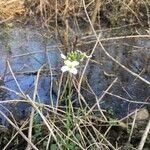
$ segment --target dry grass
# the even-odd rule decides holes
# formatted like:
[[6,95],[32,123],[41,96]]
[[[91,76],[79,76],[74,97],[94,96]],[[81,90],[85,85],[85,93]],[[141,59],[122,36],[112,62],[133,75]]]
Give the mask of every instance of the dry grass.
[[[53,150],[57,149],[68,150],[106,150],[113,149],[111,150],[132,149],[136,149],[139,145],[139,150],[142,149],[147,139],[150,126],[149,120],[140,142],[134,147],[130,142],[135,137],[133,133],[135,129],[136,115],[138,110],[119,120],[111,120],[104,109],[103,111],[99,104],[104,97],[111,89],[118,80],[117,76],[108,87],[104,91],[100,97],[97,96],[89,85],[90,92],[95,96],[95,104],[91,107],[89,107],[87,101],[81,93],[82,83],[84,79],[85,72],[90,61],[93,61],[89,57],[81,74],[77,77],[69,77],[67,83],[66,78],[63,74],[60,76],[57,97],[57,103],[56,107],[54,106],[47,105],[36,102],[37,90],[39,79],[43,66],[39,69],[35,80],[33,97],[30,97],[23,92],[12,69],[9,61],[7,61],[7,65],[16,84],[20,92],[19,93],[3,86],[0,88],[13,92],[20,97],[20,99],[7,101],[1,101],[0,104],[10,104],[26,102],[32,107],[31,115],[24,121],[20,123],[15,120],[15,118],[11,112],[9,112],[10,118],[0,110],[0,114],[9,122],[13,130],[10,138],[8,134],[5,139],[1,138],[5,144],[4,149],[10,149],[9,145],[18,146],[23,139],[23,147],[27,150],[36,149]],[[77,43],[70,44],[70,34],[74,28],[80,31],[80,24],[85,22],[86,26],[85,32],[87,29],[93,32],[92,36],[94,45],[91,51],[90,56],[94,53],[96,48],[99,46],[104,53],[116,64],[117,64],[126,71],[136,78],[137,78],[149,86],[150,82],[142,77],[138,74],[132,71],[119,62],[107,52],[103,45],[103,41],[126,38],[150,37],[147,35],[140,35],[116,37],[102,39],[100,35],[97,31],[97,29],[101,29],[101,24],[104,18],[107,20],[103,21],[112,27],[117,26],[122,26],[122,24],[126,22],[126,24],[136,23],[142,26],[149,25],[149,2],[145,0],[141,1],[125,0],[90,1],[78,0],[67,0],[63,1],[59,0],[28,0],[20,4],[19,1],[4,1],[0,1],[0,12],[2,15],[1,19],[14,18],[17,14],[26,16],[26,20],[34,20],[36,24],[42,22],[44,26],[53,28],[58,35],[60,34],[62,41],[62,48],[65,50],[73,49]],[[120,137],[119,132],[117,137],[121,139],[127,138],[127,141],[114,141],[112,131],[117,129],[125,134],[126,137]],[[78,95],[77,100],[79,101],[79,105],[77,108],[73,106],[72,97],[74,93]],[[134,120],[127,122],[129,116],[135,114]],[[98,10],[95,6],[96,1],[101,6]],[[41,123],[37,121],[37,115],[42,119]],[[50,67],[49,69],[51,78],[53,73]],[[61,87],[64,87],[64,92],[61,92]],[[66,105],[61,105],[62,100]],[[63,86],[64,82],[66,82],[66,86]],[[95,111],[100,115],[95,115]],[[132,130],[128,134],[128,129]],[[143,7],[146,8],[143,13]],[[143,16],[144,12],[146,15]]]
[[[59,26],[60,27],[65,28],[66,26],[66,21],[67,19],[70,29],[79,28],[80,24],[85,24],[88,22],[85,15],[84,10],[83,4],[82,0],[63,0],[65,1],[59,0],[28,0],[24,1],[20,0],[1,0],[0,5],[0,7],[1,19],[5,19],[16,16],[16,14],[21,15],[24,21],[24,19],[23,15],[25,16],[26,20],[35,23],[39,22],[43,24],[43,26],[52,26],[56,28]],[[120,25],[135,23],[137,23],[142,26],[148,25],[150,16],[149,17],[150,8],[150,4],[148,0],[139,0],[141,1],[135,0],[105,0],[107,1],[101,0],[92,0],[94,1],[87,0],[85,5],[89,15],[91,18],[92,23],[99,28],[103,23],[108,24],[112,27],[114,27]],[[89,27],[86,28],[89,29]]]
[[16,15],[22,15],[25,11],[23,3],[19,0],[1,0],[0,3],[0,20],[6,19],[11,18],[9,19],[14,19]]
[[[108,1],[100,0],[91,1],[87,0],[85,5],[89,15],[91,18],[92,23],[97,23],[100,21],[101,24],[101,19],[106,22],[105,23],[109,22],[111,26],[117,26],[121,24],[133,23],[137,23],[141,25],[144,25],[144,23],[148,23],[149,18],[150,4],[147,0],[140,0],[142,1],[134,0],[106,0]],[[27,9],[27,14],[29,11],[29,16],[33,17],[37,15],[37,16],[41,18],[45,25],[47,24],[50,25],[50,23],[55,23],[56,27],[60,23],[65,24],[65,22],[66,18],[69,22],[70,20],[69,25],[71,25],[70,23],[75,21],[75,19],[78,26],[81,22],[79,20],[87,22],[86,17],[84,11],[83,3],[82,0],[72,0],[68,1],[68,0],[63,1],[59,0],[43,0],[45,1],[40,0],[36,0],[36,1],[33,0],[26,3]]]
[[[142,149],[148,137],[149,127],[150,129],[149,120],[147,125],[141,124],[145,127],[146,126],[144,133],[140,133],[136,134],[137,130],[136,118],[138,110],[136,110],[124,118],[120,119],[114,119],[109,116],[106,111],[101,109],[99,103],[117,82],[119,78],[115,78],[109,86],[104,91],[100,97],[98,98],[88,83],[89,89],[95,97],[95,102],[92,107],[89,108],[88,104],[84,96],[80,92],[80,87],[83,86],[82,83],[84,78],[84,74],[90,60],[90,57],[86,62],[85,68],[82,73],[81,77],[68,78],[68,82],[66,82],[66,78],[64,75],[60,76],[58,88],[58,95],[57,99],[58,101],[56,106],[45,105],[35,101],[38,93],[37,90],[39,82],[39,78],[42,74],[43,65],[38,71],[37,76],[34,82],[34,90],[33,97],[30,97],[23,92],[12,69],[9,61],[6,62],[13,78],[20,92],[13,91],[5,87],[0,87],[9,91],[14,92],[15,94],[20,96],[20,99],[8,100],[1,101],[0,104],[8,104],[23,103],[23,102],[27,103],[32,107],[32,111],[29,117],[21,122],[15,120],[15,116],[9,111],[10,116],[9,117],[0,110],[0,113],[8,122],[12,127],[11,138],[10,133],[2,136],[2,144],[6,141],[2,149],[9,149],[12,147],[19,147],[23,145],[23,148],[27,150],[33,149],[38,150],[50,150],[56,149],[67,150],[87,150],[92,149],[99,150],[108,150],[110,149],[115,150],[127,148],[130,149],[136,149],[137,146],[140,150]],[[80,104],[77,108],[73,106],[72,94],[78,94],[78,99]],[[133,146],[131,144],[135,137],[135,136],[141,134],[141,142],[137,143]],[[100,43],[100,39],[98,37],[92,50],[91,55],[95,50],[95,49]],[[129,117],[134,114],[134,120],[129,120],[128,121]],[[38,122],[37,115],[43,120],[40,122]],[[130,73],[138,78],[140,77],[132,72]],[[68,90],[71,83],[71,92],[68,92],[67,88]],[[64,82],[70,84],[66,87],[64,86]],[[64,92],[62,92],[60,87],[64,87]],[[61,105],[62,100],[66,105]],[[144,102],[143,102],[143,104],[149,104]],[[50,72],[53,74],[52,69]],[[121,140],[117,140],[118,137]],[[5,136],[5,140],[3,138]]]

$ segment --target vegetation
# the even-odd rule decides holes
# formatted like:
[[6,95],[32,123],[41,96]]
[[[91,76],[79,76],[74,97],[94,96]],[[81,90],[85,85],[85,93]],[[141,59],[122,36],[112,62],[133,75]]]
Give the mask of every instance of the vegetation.
[[[0,42],[5,42],[6,49],[9,45],[8,40],[4,40],[4,36],[6,37],[8,28],[19,25],[24,26],[31,25],[41,29],[43,28],[47,31],[47,35],[52,34],[54,35],[56,40],[60,42],[60,46],[63,51],[64,67],[68,68],[59,69],[58,82],[55,83],[57,88],[57,102],[56,106],[43,104],[36,101],[39,78],[43,74],[44,66],[43,66],[36,72],[36,76],[33,100],[21,90],[9,63],[10,62],[6,62],[15,81],[21,93],[14,93],[20,97],[20,99],[11,101],[15,103],[28,103],[32,108],[30,116],[22,121],[16,121],[15,118],[11,112],[9,117],[0,110],[0,114],[4,117],[10,125],[9,129],[3,126],[0,126],[0,149],[7,150],[29,150],[33,149],[38,150],[96,150],[134,150],[136,149],[141,150],[150,146],[150,138],[148,134],[150,127],[149,117],[144,120],[144,122],[140,122],[136,119],[137,115],[141,110],[137,109],[124,118],[117,118],[111,108],[107,110],[102,110],[99,103],[118,80],[117,75],[109,86],[104,91],[101,96],[97,96],[86,81],[86,70],[90,62],[99,63],[92,58],[95,49],[99,46],[107,57],[120,67],[140,81],[148,86],[150,85],[149,81],[141,76],[140,73],[133,72],[132,69],[125,66],[107,52],[103,45],[105,41],[128,38],[150,38],[150,0],[0,0],[0,27],[6,30],[0,36]],[[82,92],[82,88],[86,88],[88,92],[92,93],[95,97],[94,105],[93,103],[91,107]],[[112,33],[112,37],[103,38],[101,34],[104,28],[106,31],[118,29],[119,28],[123,31]],[[0,97],[2,101],[0,104],[5,103],[11,103],[4,100]],[[149,107],[149,103],[143,102],[143,106]],[[130,49],[126,49],[126,53],[129,57]],[[80,70],[79,62],[83,65],[83,69]],[[108,78],[112,75],[105,74]],[[79,41],[83,38],[83,43]],[[51,71],[49,71],[50,77],[51,79]],[[0,81],[3,80],[0,75]],[[0,89],[0,96],[1,94],[1,89],[3,85]],[[82,51],[75,51],[78,49]]]

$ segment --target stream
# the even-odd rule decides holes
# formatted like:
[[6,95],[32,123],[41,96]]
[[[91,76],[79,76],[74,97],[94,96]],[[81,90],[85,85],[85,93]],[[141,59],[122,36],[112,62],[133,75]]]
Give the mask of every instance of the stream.
[[[21,98],[16,94],[21,92],[17,84],[18,83],[22,91],[31,98],[33,98],[34,89],[38,71],[48,61],[47,67],[53,70],[53,74],[51,76],[45,71],[39,79],[36,101],[46,104],[55,105],[57,97],[55,89],[50,96],[50,88],[51,80],[56,80],[57,76],[60,72],[61,64],[60,52],[57,46],[57,42],[51,38],[45,38],[46,34],[41,34],[41,31],[31,27],[19,28],[12,28],[5,36],[3,29],[0,32],[0,85],[8,88],[6,89],[0,88],[0,111],[4,112],[7,115],[10,111],[15,114],[16,120],[21,120],[28,116],[31,108],[26,104],[23,103],[7,104],[1,102],[5,100],[12,100]],[[99,46],[95,49],[92,59],[96,61],[90,61],[86,72],[86,76],[88,84],[87,89],[82,89],[82,93],[91,107],[95,102],[95,94],[99,99],[104,92],[117,76],[118,77],[117,81],[107,92],[100,102],[101,108],[108,110],[110,117],[121,118],[138,108],[148,106],[145,104],[150,102],[150,89],[148,85],[130,74],[116,64],[106,56]],[[134,39],[127,39],[108,41],[104,42],[104,46],[109,53],[121,63],[134,72],[140,75],[147,80],[150,80],[149,72],[150,74],[150,39],[142,38]],[[0,124],[6,124],[6,121],[3,116],[0,116]],[[92,87],[92,93],[89,89],[88,86]],[[18,82],[16,84],[15,78]],[[86,46],[90,49],[90,46]],[[14,73],[15,79],[13,76]]]

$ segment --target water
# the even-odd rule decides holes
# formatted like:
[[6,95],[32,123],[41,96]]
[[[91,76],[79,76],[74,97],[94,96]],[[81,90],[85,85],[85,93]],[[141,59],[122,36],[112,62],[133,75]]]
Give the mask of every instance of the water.
[[[144,104],[140,104],[137,102],[145,102],[150,103],[150,89],[148,85],[134,76],[129,73],[116,64],[106,56],[99,46],[95,51],[93,58],[100,64],[92,63],[90,65],[88,76],[88,81],[93,90],[96,95],[100,98],[103,93],[109,86],[113,82],[116,77],[118,77],[117,82],[112,86],[108,92],[104,97],[100,103],[102,108],[108,111],[111,111],[116,118],[121,118],[127,115],[136,109],[145,106]],[[122,64],[134,72],[138,74],[149,81],[150,79],[149,72],[150,74],[150,41],[145,38],[141,38],[137,39],[128,39],[116,41],[114,40],[113,42],[109,41],[104,43],[104,46],[107,51]],[[89,101],[94,101],[94,97],[91,93],[88,97]]]
[[[40,73],[42,74],[39,79],[38,83],[38,87],[36,101],[42,103],[51,105],[52,103],[50,98],[52,97],[54,106],[56,102],[56,93],[50,93],[50,84],[55,80],[58,68],[60,68],[60,54],[57,48],[57,46],[53,39],[51,39],[46,42],[45,37],[40,34],[40,31],[35,30],[32,28],[13,28],[9,33],[9,41],[5,40],[5,44],[2,40],[0,44],[1,49],[0,54],[1,59],[0,60],[0,77],[3,78],[3,83],[0,84],[10,89],[6,92],[2,91],[0,93],[1,101],[6,100],[21,99],[16,93],[21,93],[11,73],[9,68],[6,64],[6,60],[8,60],[11,68],[20,87],[24,94],[29,95],[32,99],[34,91],[35,83],[37,75],[37,71],[39,70],[41,66],[45,64],[45,70],[51,68],[54,75],[50,76],[48,71],[45,73]],[[24,118],[29,114],[30,110],[29,104],[22,103],[18,103],[14,105],[0,105],[0,110],[8,114],[8,110],[3,110],[6,108],[13,112],[18,120]],[[4,124],[3,120],[0,121]],[[48,62],[48,64],[44,63]],[[16,92],[12,92],[12,90]]]
[[[8,91],[0,89],[0,101],[7,100],[20,99],[20,97],[16,93],[21,93],[20,92],[14,79],[6,62],[8,59],[11,68],[19,85],[24,93],[32,98],[34,93],[35,81],[37,76],[37,72],[41,66],[48,62],[48,63],[44,69],[49,69],[50,67],[53,71],[53,75],[51,79],[49,73],[45,71],[39,78],[38,87],[38,93],[36,99],[36,101],[46,104],[52,105],[51,98],[52,97],[54,106],[56,103],[56,95],[57,91],[53,89],[51,94],[50,91],[50,83],[57,79],[57,76],[60,72],[61,62],[60,53],[57,47],[56,41],[51,38],[45,38],[46,34],[33,28],[25,27],[27,28],[14,28],[9,31],[9,35],[1,38],[0,45],[1,50],[0,53],[0,77],[3,78],[3,83],[1,79],[0,84],[10,89]],[[149,102],[149,96],[150,90],[148,85],[136,78],[131,75],[117,65],[104,54],[100,47],[97,47],[93,55],[92,59],[96,60],[97,63],[93,62],[90,62],[86,74],[87,80],[89,84],[99,99],[103,93],[113,81],[117,76],[119,80],[115,83],[104,97],[100,103],[101,108],[106,109],[110,113],[111,117],[121,118],[138,108],[145,106],[144,104],[140,104],[135,102]],[[149,75],[150,67],[149,63],[150,53],[150,41],[145,38],[141,38],[134,40],[134,39],[104,42],[104,46],[108,52],[120,62],[124,65],[144,78],[148,80],[150,79]],[[30,109],[29,105],[22,103],[20,103],[5,105],[1,103],[0,106],[0,110],[4,112],[7,116],[10,110],[14,114],[18,120],[23,119],[29,115]],[[88,93],[87,90],[82,90],[82,94],[84,95],[87,102],[92,106],[95,102],[95,96],[91,92],[87,85]],[[5,119],[1,116],[1,123],[5,125]],[[91,46],[87,45],[87,49],[93,48],[92,43]],[[11,90],[16,92],[14,94]],[[9,109],[9,111],[5,109]]]

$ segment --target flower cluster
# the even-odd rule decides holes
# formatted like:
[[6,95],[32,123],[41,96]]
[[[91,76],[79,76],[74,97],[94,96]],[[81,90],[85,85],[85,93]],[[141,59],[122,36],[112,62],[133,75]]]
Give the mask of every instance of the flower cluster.
[[89,56],[85,55],[87,54],[82,52],[78,50],[76,51],[74,51],[67,53],[66,57],[64,54],[61,54],[61,56],[64,60],[64,67],[63,65],[61,69],[63,73],[64,72],[65,72],[67,71],[72,74],[77,74],[78,70],[77,72],[77,68],[78,66],[80,61],[83,61],[84,58]]

